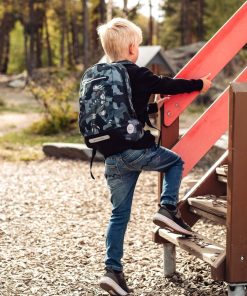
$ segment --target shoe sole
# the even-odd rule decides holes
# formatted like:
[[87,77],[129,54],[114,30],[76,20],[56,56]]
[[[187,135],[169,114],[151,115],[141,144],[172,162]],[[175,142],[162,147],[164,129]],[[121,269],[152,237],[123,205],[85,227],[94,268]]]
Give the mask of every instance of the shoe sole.
[[173,232],[177,234],[190,235],[190,236],[193,235],[193,232],[191,232],[183,228],[172,220],[168,218],[161,214],[157,213],[154,216],[153,220],[154,224],[155,224],[161,227],[162,228],[167,228]]
[[100,287],[111,295],[114,296],[125,296],[129,294],[121,288],[117,283],[110,278],[108,277],[103,277],[100,281],[99,283]]

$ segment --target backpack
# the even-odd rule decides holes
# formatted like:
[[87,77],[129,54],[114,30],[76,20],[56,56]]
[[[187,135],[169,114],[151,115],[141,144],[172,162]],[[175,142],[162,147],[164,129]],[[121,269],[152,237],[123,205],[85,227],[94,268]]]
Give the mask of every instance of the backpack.
[[137,118],[132,102],[132,97],[129,76],[124,64],[133,64],[127,60],[122,62],[96,64],[87,70],[82,77],[80,85],[79,102],[80,109],[79,116],[79,125],[80,131],[85,140],[85,143],[88,147],[93,149],[93,152],[91,160],[90,171],[91,172],[92,163],[97,149],[101,145],[105,145],[106,142],[110,143],[117,139],[121,138],[127,141],[138,141],[144,134],[142,123]]

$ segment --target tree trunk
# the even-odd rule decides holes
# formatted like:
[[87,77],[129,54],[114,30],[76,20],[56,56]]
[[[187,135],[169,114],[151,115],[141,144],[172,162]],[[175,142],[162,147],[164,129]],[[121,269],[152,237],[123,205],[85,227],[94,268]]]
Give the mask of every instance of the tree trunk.
[[3,16],[0,25],[0,73],[6,73],[8,68],[9,61],[10,43],[10,33],[14,26],[16,20],[16,16],[11,12],[6,12]]
[[35,24],[34,15],[34,0],[29,0],[29,25],[28,23],[29,30],[29,34],[30,38],[28,56],[28,68],[27,68],[29,76],[32,76],[33,69],[34,69],[36,64],[35,57],[35,31],[34,22]]
[[[2,72],[3,58],[4,54],[5,40],[4,35],[2,34],[0,34],[0,45],[1,43],[0,50],[0,73]],[[1,33],[1,29],[0,32]]]
[[105,0],[100,0],[100,6],[99,13],[100,19],[100,23],[104,23],[106,20],[106,7]]
[[82,0],[83,10],[83,60],[84,68],[87,68],[90,62],[89,59],[89,36],[88,13],[87,0]]
[[60,65],[63,66],[64,66],[65,54],[65,29],[63,26],[62,28],[60,42]]
[[66,2],[67,1],[63,0],[62,4],[61,21],[61,30],[60,47],[60,64],[63,68],[65,61],[65,47],[66,29]]
[[73,57],[76,64],[78,64],[80,61],[80,51],[79,38],[78,40],[79,33],[77,20],[77,16],[76,15],[73,17],[71,17],[71,25],[72,41]]
[[149,9],[150,13],[149,22],[149,34],[148,41],[149,45],[152,45],[153,43],[153,24],[152,9],[152,4],[151,0],[149,0]]
[[97,32],[97,27],[101,24],[105,22],[105,18],[106,14],[105,15],[106,9],[105,2],[101,0],[99,1],[94,6],[92,11],[91,9],[91,15],[90,15],[92,20],[91,25],[91,47],[90,47],[92,51],[92,61],[93,63],[97,61],[102,53],[102,48],[101,48]]
[[3,52],[2,61],[0,72],[6,74],[8,69],[9,58],[10,46],[10,41],[9,34],[6,34],[4,37],[4,48]]
[[189,19],[190,12],[189,9],[190,5],[189,0],[181,0],[181,45],[186,45],[191,43],[192,42],[191,37],[191,25]]
[[68,64],[69,66],[73,66],[74,62],[73,64],[72,49],[70,38],[70,31],[68,25],[66,27],[66,40],[67,46],[68,60]]
[[197,31],[197,35],[198,41],[200,41],[204,40],[204,20],[203,22],[204,16],[204,0],[199,0],[197,1],[198,7],[198,18]]
[[35,36],[36,34],[36,62],[37,60],[36,65],[36,67],[41,68],[42,66],[42,55],[43,41],[43,37],[42,39],[43,33],[43,28],[41,28],[37,30]]
[[45,36],[47,52],[48,65],[50,68],[53,64],[52,57],[52,52],[50,40],[50,36],[49,32],[48,23],[46,12],[45,10],[44,22],[45,30]]
[[124,3],[123,9],[124,15],[127,19],[128,11],[128,0],[123,0],[123,5]]
[[28,46],[28,36],[26,28],[26,23],[24,26],[24,47],[25,57],[26,69],[28,70],[29,65],[29,61]]
[[107,9],[107,22],[109,22],[112,18],[113,4],[113,0],[108,0]]

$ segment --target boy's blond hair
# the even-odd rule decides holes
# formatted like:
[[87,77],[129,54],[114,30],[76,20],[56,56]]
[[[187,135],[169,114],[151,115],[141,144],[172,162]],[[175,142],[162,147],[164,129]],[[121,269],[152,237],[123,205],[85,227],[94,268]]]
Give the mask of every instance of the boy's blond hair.
[[111,61],[116,61],[120,59],[125,57],[126,54],[128,54],[129,47],[131,44],[135,45],[139,45],[142,41],[142,31],[138,26],[131,22],[125,19],[121,18],[115,18],[108,22],[98,27],[97,31],[101,41],[104,51]]

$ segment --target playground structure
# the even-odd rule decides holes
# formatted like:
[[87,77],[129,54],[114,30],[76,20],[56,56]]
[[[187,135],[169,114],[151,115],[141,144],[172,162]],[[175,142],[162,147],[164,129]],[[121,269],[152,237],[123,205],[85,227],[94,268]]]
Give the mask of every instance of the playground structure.
[[[164,269],[165,275],[171,275],[175,270],[175,246],[178,246],[207,262],[211,267],[212,279],[225,281],[229,284],[228,295],[237,296],[244,296],[247,284],[247,239],[245,227],[247,223],[247,189],[245,182],[247,163],[247,142],[245,129],[247,125],[246,111],[247,107],[247,82],[247,66],[235,79],[230,88],[230,97],[229,93],[229,87],[221,94],[179,141],[179,116],[195,98],[198,93],[172,96],[170,100],[166,102],[162,112],[161,123],[161,133],[162,145],[171,149],[181,155],[185,163],[184,176],[188,174],[190,171],[224,133],[229,130],[229,148],[192,189],[187,193],[180,204],[180,208],[184,218],[192,226],[202,217],[206,218],[220,224],[226,225],[227,229],[226,246],[220,246],[200,235],[184,238],[165,229],[155,228],[153,235],[153,240],[164,245]],[[242,6],[176,76],[176,78],[198,78],[210,73],[213,79],[224,67],[245,45],[247,41],[247,1]],[[160,175],[159,185],[160,191],[162,175]]]

